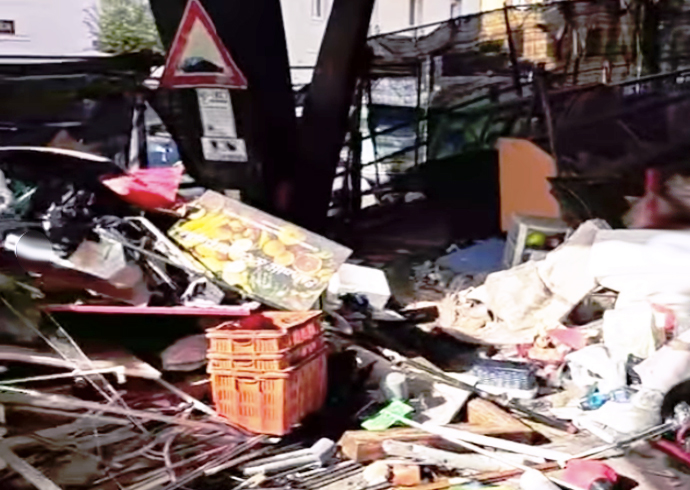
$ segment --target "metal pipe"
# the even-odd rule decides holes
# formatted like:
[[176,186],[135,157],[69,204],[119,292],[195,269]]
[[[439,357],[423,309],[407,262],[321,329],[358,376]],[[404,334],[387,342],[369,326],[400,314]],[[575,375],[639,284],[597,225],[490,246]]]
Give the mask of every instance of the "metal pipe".
[[[565,461],[572,458],[569,454],[549,449],[543,449],[537,446],[532,446],[502,439],[450,428],[439,427],[433,429],[439,434],[443,434],[447,437],[469,443],[476,444],[528,456],[554,461]],[[515,467],[516,462],[512,461],[511,465]],[[505,461],[511,461],[507,459],[500,458]]]
[[89,370],[82,371],[78,370],[68,373],[63,373],[51,375],[37,376],[33,377],[5,380],[0,381],[0,385],[5,385],[27,383],[39,381],[44,381],[74,377],[81,377],[96,374],[116,373],[118,376],[118,380],[124,378],[125,374],[125,366],[116,366],[113,367]]
[[656,437],[670,431],[674,430],[677,426],[676,422],[668,422],[659,425],[633,436],[618,442],[597,447],[583,452],[573,456],[571,459],[581,459],[593,457],[603,453],[609,450],[619,449],[641,440]]

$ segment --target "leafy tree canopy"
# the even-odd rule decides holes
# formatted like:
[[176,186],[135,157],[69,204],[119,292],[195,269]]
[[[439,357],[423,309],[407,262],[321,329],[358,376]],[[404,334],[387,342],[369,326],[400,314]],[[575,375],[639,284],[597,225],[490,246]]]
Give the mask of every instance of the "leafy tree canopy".
[[146,49],[163,52],[162,46],[154,19],[147,1],[143,0],[101,0],[101,5],[95,20],[97,38],[99,50],[109,53],[118,54],[137,52]]

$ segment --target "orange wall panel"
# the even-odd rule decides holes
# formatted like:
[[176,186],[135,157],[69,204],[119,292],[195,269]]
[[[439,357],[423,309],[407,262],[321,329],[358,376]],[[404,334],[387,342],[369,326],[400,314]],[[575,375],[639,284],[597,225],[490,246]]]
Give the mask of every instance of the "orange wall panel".
[[550,155],[528,140],[511,138],[500,138],[497,144],[499,156],[501,227],[504,232],[509,230],[514,215],[519,214],[546,217],[559,217],[560,213],[558,203],[550,192],[550,185],[546,178],[555,176],[556,170],[555,161]]

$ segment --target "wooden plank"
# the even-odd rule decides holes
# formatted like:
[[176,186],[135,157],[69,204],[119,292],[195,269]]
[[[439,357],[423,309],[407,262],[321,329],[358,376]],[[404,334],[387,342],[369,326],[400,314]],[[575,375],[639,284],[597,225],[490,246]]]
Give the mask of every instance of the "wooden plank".
[[474,398],[468,402],[467,409],[467,423],[473,425],[484,426],[489,427],[493,426],[500,427],[504,430],[512,429],[518,432],[529,428],[518,419],[492,402],[479,398]]
[[[339,445],[344,455],[350,459],[360,463],[372,462],[385,456],[382,447],[383,440],[393,440],[404,442],[416,443],[433,447],[457,450],[456,446],[451,445],[437,436],[411,428],[395,428],[384,431],[375,432],[365,431],[347,431],[340,440]],[[450,427],[484,435],[498,437],[517,442],[533,443],[536,435],[532,429],[490,402],[480,399],[473,399],[468,404],[468,423],[448,425]]]

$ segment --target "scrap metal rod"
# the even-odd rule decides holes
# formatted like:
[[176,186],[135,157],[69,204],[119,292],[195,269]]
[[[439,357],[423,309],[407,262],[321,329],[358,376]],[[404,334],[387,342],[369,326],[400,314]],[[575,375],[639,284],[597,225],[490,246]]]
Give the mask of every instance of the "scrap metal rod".
[[[169,484],[166,488],[177,488],[201,476],[205,470],[209,467],[236,457],[236,456],[262,442],[265,441],[265,436],[258,436],[253,439],[237,446],[231,450],[226,454],[221,455],[212,460],[208,461],[203,465],[190,473],[185,474],[180,480],[175,480],[171,482],[171,477],[169,470],[200,460],[223,451],[227,450],[227,447],[216,448],[201,454],[173,464],[169,467],[160,468],[143,476],[140,482],[128,488],[128,490],[145,490],[151,488],[159,488],[164,485]],[[125,473],[121,472],[119,476]]]
[[336,480],[347,478],[363,471],[363,467],[359,464],[355,463],[355,464],[344,466],[339,468],[336,466],[333,470],[324,469],[324,473],[305,478],[301,478],[294,483],[298,487],[312,487],[319,484],[326,485],[326,482]]
[[39,376],[7,380],[1,380],[0,385],[20,384],[41,381],[53,380],[74,377],[84,377],[93,374],[117,373],[123,377],[125,373],[125,366],[115,366],[112,367],[90,370],[85,371],[79,370],[72,371],[72,372],[49,375]]
[[45,414],[54,415],[65,417],[74,417],[76,414],[79,418],[86,419],[94,419],[111,424],[126,426],[131,426],[131,422],[125,419],[114,417],[110,417],[94,413],[74,414],[74,413],[57,409],[53,409],[30,406],[20,406],[19,409],[26,411]]
[[[314,469],[314,463],[310,463],[296,468],[292,468],[279,473],[274,474],[268,477],[263,473],[259,473],[255,474],[236,487],[235,490],[243,488],[251,487],[260,485],[265,486],[267,482],[273,482],[288,479],[293,476],[301,481],[304,477],[305,473],[311,474]],[[316,471],[328,471],[327,469],[317,468]]]
[[[19,449],[34,444],[36,441],[36,437],[43,439],[63,439],[67,438],[69,434],[75,433],[83,429],[86,424],[84,419],[71,423],[47,429],[40,430],[28,435],[19,435],[3,439],[4,444],[13,449]],[[103,423],[99,426],[105,426],[110,425],[107,423]]]
[[208,471],[218,466],[219,463],[226,465],[236,462],[235,466],[245,460],[243,459],[253,455],[241,454],[248,452],[256,446],[265,442],[266,436],[258,436],[235,448],[227,454],[188,473],[183,476],[176,481],[169,484],[162,490],[174,490],[207,474]]
[[14,453],[6,444],[0,443],[0,459],[4,460],[7,464],[10,467],[24,478],[35,487],[40,490],[62,490],[58,486],[46,477],[38,470]]
[[[174,469],[206,458],[223,451],[227,449],[226,447],[218,447],[174,463],[169,467]],[[121,477],[128,473],[139,471],[140,467],[132,466],[103,478],[93,483],[96,485]],[[164,476],[168,469],[169,468],[160,468],[144,476],[147,481],[151,480],[155,477]]]
[[[254,460],[258,456],[262,456],[269,452],[271,448],[264,448],[250,454],[246,454],[230,461],[226,461],[226,462],[218,466],[211,467],[204,470],[204,476],[212,476],[222,471],[232,468],[237,467],[244,463]],[[264,439],[265,442],[265,436]]]
[[171,260],[166,257],[154,252],[149,251],[144,248],[129,243],[101,228],[96,228],[95,231],[101,238],[114,242],[148,257],[178,268],[192,275],[204,277],[223,289],[228,289],[228,285],[216,278],[211,271],[205,272],[195,269],[187,265]]
[[[51,408],[57,406],[65,408],[79,409],[99,411],[121,415],[131,418],[161,422],[169,424],[186,426],[194,428],[213,430],[218,430],[221,425],[198,421],[183,419],[159,414],[154,412],[132,409],[126,409],[116,406],[110,406],[95,402],[87,401],[54,394],[46,394],[30,390],[19,389],[6,386],[0,386],[0,392],[9,392],[0,396],[5,403],[26,404]],[[76,413],[71,415],[78,419],[82,414]],[[224,425],[228,430],[233,428],[229,425]]]
[[[343,476],[351,472],[360,471],[364,470],[360,464],[353,461],[347,461],[335,465],[329,468],[320,468],[307,472],[300,473],[298,481],[296,483],[297,486],[311,484],[313,485],[315,482],[319,482],[329,477]],[[270,478],[275,479],[276,475]]]
[[[94,367],[90,358],[83,352],[75,341],[51,315],[47,314],[55,328],[52,334],[46,333],[4,298],[0,295],[0,299],[11,312],[26,326],[38,335],[61,356],[73,365],[75,369],[80,371],[89,370],[93,371]],[[125,409],[129,409],[118,392],[102,374],[91,374],[84,377],[92,386],[96,390],[110,403],[116,403]],[[142,433],[147,434],[146,430],[138,420],[131,418],[129,419]]]
[[351,478],[363,472],[363,468],[359,467],[349,468],[346,470],[338,472],[334,474],[329,474],[319,478],[308,479],[305,481],[296,482],[299,488],[311,488],[316,489],[324,487],[335,482]]

